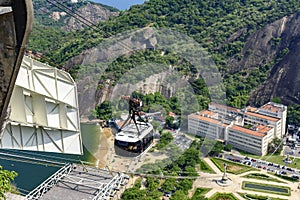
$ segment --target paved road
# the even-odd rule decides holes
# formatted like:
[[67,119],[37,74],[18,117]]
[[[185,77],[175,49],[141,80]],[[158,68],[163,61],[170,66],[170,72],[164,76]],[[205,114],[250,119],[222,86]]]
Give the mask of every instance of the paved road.
[[245,164],[252,166],[256,168],[279,174],[288,176],[292,177],[293,175],[296,176],[300,177],[300,171],[297,169],[288,167],[270,162],[249,157],[247,159],[247,157],[236,154],[224,153],[224,158],[229,160]]

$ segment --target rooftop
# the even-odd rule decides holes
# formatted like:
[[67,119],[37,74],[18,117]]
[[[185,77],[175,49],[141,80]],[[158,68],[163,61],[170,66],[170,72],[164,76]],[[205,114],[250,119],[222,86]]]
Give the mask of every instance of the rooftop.
[[257,125],[256,127],[259,133],[266,133],[267,134],[272,128],[272,127],[261,125]]
[[216,106],[215,107],[229,111],[238,112],[240,111],[240,109],[224,105],[212,102],[208,105],[212,106]]
[[261,107],[260,110],[263,110],[275,113],[277,113],[283,109],[283,105],[279,104],[275,104],[270,102],[266,104]]
[[140,132],[140,136],[138,133],[138,131],[135,124],[129,124],[122,128],[122,131],[116,134],[115,139],[117,140],[129,142],[136,142],[147,135],[147,134],[153,130],[153,126],[150,124],[142,124],[137,122],[137,126]]
[[280,120],[279,118],[270,117],[268,116],[253,112],[249,112],[249,111],[244,114],[248,115],[258,118],[264,119],[269,121],[276,122]]
[[261,126],[256,128],[258,128],[257,131],[249,129],[236,125],[233,126],[229,128],[243,133],[244,133],[259,137],[261,137],[261,138],[265,136],[269,130],[272,130],[270,129],[272,128],[261,125],[258,126]]
[[212,117],[213,116],[216,114],[215,112],[207,110],[203,110],[199,112],[199,115]]
[[258,109],[254,107],[249,106],[245,108],[247,109],[245,110],[252,112],[256,112]]
[[201,120],[201,121],[205,121],[209,123],[216,124],[218,124],[222,126],[227,126],[227,125],[222,123],[220,120],[214,119],[207,117],[196,114],[192,114],[190,115],[189,116],[189,117]]

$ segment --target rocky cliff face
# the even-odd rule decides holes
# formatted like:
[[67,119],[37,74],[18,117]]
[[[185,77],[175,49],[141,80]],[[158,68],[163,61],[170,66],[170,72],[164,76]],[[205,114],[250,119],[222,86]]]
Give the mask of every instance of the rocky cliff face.
[[[300,14],[293,15],[284,17],[257,30],[249,36],[242,50],[240,59],[232,58],[227,61],[228,65],[229,73],[235,73],[244,70],[250,71],[255,68],[268,64],[272,66],[268,79],[250,94],[249,103],[253,105],[260,105],[270,100],[274,97],[279,97],[284,104],[300,103],[300,18]],[[83,88],[79,101],[82,116],[88,116],[89,110],[93,109],[95,105],[107,99],[113,98],[113,94],[118,94],[128,90],[129,85],[119,85],[116,87],[111,84],[109,77],[107,80],[101,80],[95,84],[102,85],[101,89],[88,88],[85,81],[79,83],[79,88]],[[130,87],[142,92],[151,93],[157,91],[168,97],[174,93],[174,89],[170,86],[162,87],[163,83],[167,76],[162,74],[155,76],[149,76],[145,81],[136,83]],[[90,49],[71,59],[66,63],[65,67],[69,68],[75,65],[83,65],[86,63],[94,63],[110,57],[115,54],[118,48],[113,48],[103,52],[98,49]],[[94,100],[91,99],[92,104],[86,106],[86,100],[87,94],[91,94],[90,90],[93,90],[91,95]],[[153,45],[145,35],[144,47]],[[122,41],[126,43],[131,41]],[[141,46],[144,44],[137,44]]]
[[[78,9],[77,11],[83,19],[87,19],[85,20],[84,20],[87,24],[93,26],[91,25],[96,24],[100,21],[108,20],[110,17],[118,15],[118,12],[113,12],[99,5],[95,4],[88,3],[88,4]],[[73,17],[68,18],[64,19],[65,23],[69,25],[64,26],[64,29],[68,31],[74,30],[78,30],[83,28],[84,24]]]
[[90,26],[93,26],[99,23],[99,21],[107,20],[111,17],[116,16],[120,13],[117,11],[113,11],[108,8],[104,7],[100,4],[95,3],[88,1],[76,1],[62,0],[56,3],[54,1],[50,3],[44,0],[37,0],[33,2],[36,21],[46,26],[51,26],[55,25],[60,27],[64,30],[69,31],[79,30],[83,28],[86,24]]
[[[275,64],[271,71],[267,81],[261,85],[251,93],[249,103],[260,105],[270,100],[274,97],[279,97],[284,104],[300,103],[300,27],[300,14],[295,14],[291,16],[285,17],[270,24],[259,30],[252,35],[246,44],[243,50],[245,56],[242,60],[232,65],[234,70],[244,69],[266,64],[272,62]],[[247,52],[252,52],[251,55],[247,55]]]

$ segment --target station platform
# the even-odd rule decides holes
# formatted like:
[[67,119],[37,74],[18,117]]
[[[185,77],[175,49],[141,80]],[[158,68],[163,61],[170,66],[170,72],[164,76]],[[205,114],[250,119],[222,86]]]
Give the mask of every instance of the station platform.
[[117,191],[119,191],[122,187],[126,185],[129,179],[129,176],[122,173],[111,172],[107,170],[99,169],[91,167],[72,164],[68,164],[50,177],[43,183],[25,197],[28,199],[53,200],[71,200],[94,199],[92,200],[102,199],[100,200],[110,199],[114,197]]

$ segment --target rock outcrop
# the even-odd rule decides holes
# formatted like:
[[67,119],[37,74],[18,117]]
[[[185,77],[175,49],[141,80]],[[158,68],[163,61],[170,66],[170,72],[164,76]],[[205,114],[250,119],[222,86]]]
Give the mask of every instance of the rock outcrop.
[[[88,4],[78,9],[76,13],[79,13],[81,17],[79,18],[84,19],[86,19],[81,21],[83,21],[89,25],[92,26],[96,24],[98,24],[99,21],[103,21],[107,20],[111,17],[119,15],[118,14],[118,12],[113,12],[101,6],[96,4],[88,3]],[[64,25],[64,29],[68,31],[74,30],[78,30],[83,28],[84,24],[78,20],[73,17],[69,17],[71,18],[66,18],[64,19],[66,24],[69,24],[65,26]]]
[[267,81],[266,81],[251,93],[249,103],[260,105],[276,97],[280,98],[284,104],[289,104],[300,103],[300,28],[300,14],[296,14],[291,16],[285,17],[267,26],[260,30],[251,37],[248,44],[244,49],[252,50],[254,55],[242,61],[243,68],[250,68],[253,66],[262,65],[273,61],[275,64],[271,71]]
[[[300,18],[300,14],[295,14],[290,16],[286,16],[259,29],[249,36],[241,52],[241,58],[232,58],[228,60],[227,65],[230,73],[236,73],[245,70],[250,71],[261,66],[268,64],[273,67],[270,72],[268,79],[256,89],[251,92],[249,100],[249,104],[256,105],[260,105],[270,100],[274,97],[279,97],[284,104],[300,103]],[[81,115],[87,115],[92,108],[97,104],[107,99],[112,98],[114,92],[120,93],[128,89],[128,85],[124,85],[116,87],[108,76],[106,80],[97,80],[95,83],[96,90],[92,89],[93,93],[92,97],[95,98],[90,106],[81,106]],[[97,63],[97,61],[103,62],[103,59],[109,59],[121,49],[116,46],[103,52],[100,48],[95,48],[87,50],[69,60],[65,65],[67,69],[77,65],[84,65],[87,63]],[[134,83],[136,90],[148,93],[157,91],[168,97],[174,93],[172,87],[162,87],[160,83],[165,80],[161,77],[149,76],[148,81]],[[143,42],[136,45],[148,48],[154,46],[151,41],[156,38],[148,38],[145,34]],[[227,40],[233,40],[247,30],[243,29],[241,31]],[[132,41],[127,39],[121,42],[132,47]],[[79,84],[79,88],[88,88],[80,85],[87,83],[84,81]],[[83,94],[90,94],[87,89],[82,91]],[[86,101],[86,95],[82,95],[82,102]],[[79,105],[86,105],[79,100]],[[101,71],[102,69],[96,69]]]

